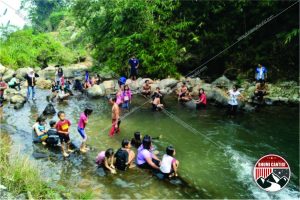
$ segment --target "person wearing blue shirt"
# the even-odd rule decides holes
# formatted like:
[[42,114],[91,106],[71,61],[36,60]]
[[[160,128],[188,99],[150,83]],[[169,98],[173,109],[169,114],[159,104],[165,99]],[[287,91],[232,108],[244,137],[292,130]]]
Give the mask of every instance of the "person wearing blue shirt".
[[255,78],[257,82],[261,81],[265,81],[267,77],[267,71],[266,67],[261,65],[262,64],[258,64],[257,69],[256,67]]
[[132,80],[136,80],[137,76],[137,70],[139,66],[139,61],[135,56],[134,54],[129,60],[128,63],[130,67],[130,77]]

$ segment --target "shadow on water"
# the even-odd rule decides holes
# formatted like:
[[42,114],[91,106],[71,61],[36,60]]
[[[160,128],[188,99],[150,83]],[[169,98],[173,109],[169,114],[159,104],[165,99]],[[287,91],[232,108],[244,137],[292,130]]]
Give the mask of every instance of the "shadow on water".
[[[0,128],[11,135],[14,147],[12,153],[18,151],[29,156],[43,166],[42,170],[45,176],[49,177],[53,184],[59,183],[78,192],[90,189],[96,194],[95,198],[227,198],[295,198],[300,194],[297,185],[299,178],[298,168],[299,160],[298,112],[298,108],[265,107],[260,113],[248,113],[240,116],[236,119],[229,119],[224,116],[224,111],[213,107],[200,111],[192,110],[179,104],[170,96],[165,98],[168,111],[189,124],[201,134],[195,134],[180,125],[161,112],[152,112],[148,103],[124,119],[121,125],[121,134],[112,138],[108,137],[108,130],[110,126],[110,116],[111,108],[105,99],[91,100],[84,97],[74,97],[67,102],[55,104],[56,111],[64,110],[72,123],[71,130],[71,139],[75,147],[80,146],[80,137],[76,129],[78,117],[87,104],[95,109],[87,127],[88,143],[92,150],[86,154],[81,154],[77,151],[65,160],[61,154],[59,148],[50,149],[40,144],[32,144],[31,127],[38,115],[42,113],[47,104],[46,99],[47,91],[38,90],[38,98],[35,103],[29,102],[22,109],[15,111],[10,105],[4,108],[4,120]],[[143,135],[148,134],[155,137],[162,134],[162,138],[154,142],[162,157],[165,147],[170,144],[174,145],[177,153],[176,157],[180,162],[179,174],[182,179],[177,182],[158,180],[152,173],[136,168],[125,172],[120,172],[116,175],[108,174],[95,166],[95,158],[99,151],[112,147],[116,150],[120,147],[120,143],[123,138],[130,139],[135,131],[140,131]],[[289,186],[273,196],[262,191],[253,183],[252,174],[253,166],[257,159],[268,153],[276,153],[286,158],[290,164],[293,174]],[[144,98],[134,97],[133,108],[145,103]],[[217,143],[221,142],[225,146],[220,148],[208,141],[205,136]],[[52,119],[57,120],[56,115],[48,117],[47,122]],[[288,133],[290,137],[282,137]]]

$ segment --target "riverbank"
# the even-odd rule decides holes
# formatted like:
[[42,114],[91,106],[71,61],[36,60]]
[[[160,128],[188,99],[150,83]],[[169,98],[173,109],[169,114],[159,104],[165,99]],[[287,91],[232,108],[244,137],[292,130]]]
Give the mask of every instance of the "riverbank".
[[42,166],[37,164],[27,156],[20,154],[11,154],[11,150],[12,142],[9,135],[5,134],[1,130],[0,151],[0,176],[1,180],[0,191],[2,198],[7,199],[18,199],[23,200],[27,199],[31,200],[36,199],[70,199],[74,198],[85,199],[90,199],[93,197],[93,193],[90,191],[79,193],[70,191],[64,186],[55,184],[51,184],[51,180],[40,173],[40,168],[44,166]]
[[[135,81],[127,79],[126,84],[128,84],[134,95],[141,92],[145,80],[149,80],[152,92],[157,88],[155,87],[160,87],[162,94],[167,95],[174,93],[181,87],[182,82],[186,82],[188,88],[194,99],[197,99],[199,89],[202,88],[206,91],[207,98],[210,102],[218,106],[227,106],[228,97],[226,93],[234,84],[238,84],[240,92],[244,95],[244,100],[239,102],[240,108],[249,111],[253,111],[257,105],[263,104],[270,105],[290,104],[295,105],[299,105],[300,100],[299,89],[299,84],[294,81],[289,81],[274,83],[267,83],[268,89],[263,102],[258,102],[254,100],[255,82],[250,82],[246,80],[242,80],[238,81],[234,80],[230,80],[224,76],[222,76],[210,83],[204,81],[199,78],[185,78],[183,77],[179,79],[170,78],[153,80],[149,78],[139,78]],[[0,65],[0,74],[3,74],[3,78],[5,81],[9,81],[13,74],[16,73],[21,82],[22,91],[17,91],[13,89],[6,89],[4,95],[4,100],[14,104],[16,109],[21,108],[26,100],[26,83],[23,78],[30,68],[21,68],[15,71]],[[99,73],[101,80],[101,84],[93,86],[86,91],[87,96],[91,98],[98,98],[113,94],[115,94],[119,89],[118,80],[118,76],[112,72]],[[85,62],[63,67],[65,79],[84,81],[83,80],[86,69],[90,71],[92,64],[91,60]],[[36,84],[39,89],[51,89],[51,82],[55,76],[55,66],[50,66],[44,69],[35,69],[40,76],[37,80]],[[193,102],[189,102],[189,105],[193,107]],[[91,77],[96,73],[90,73]]]

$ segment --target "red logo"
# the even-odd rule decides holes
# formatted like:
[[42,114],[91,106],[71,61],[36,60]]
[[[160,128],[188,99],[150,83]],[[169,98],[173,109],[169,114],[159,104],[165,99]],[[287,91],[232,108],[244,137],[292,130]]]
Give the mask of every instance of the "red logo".
[[264,156],[258,160],[254,167],[253,173],[254,179],[258,186],[262,189],[269,192],[275,192],[280,190],[285,187],[288,183],[290,178],[290,174],[291,174],[289,165],[285,159],[277,155],[273,154],[269,154],[269,155]]

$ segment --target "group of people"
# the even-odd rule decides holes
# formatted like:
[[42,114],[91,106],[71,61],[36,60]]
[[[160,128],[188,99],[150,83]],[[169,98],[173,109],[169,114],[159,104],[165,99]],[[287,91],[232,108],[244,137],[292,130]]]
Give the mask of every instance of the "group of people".
[[[163,174],[165,178],[170,178],[178,175],[177,173],[179,165],[179,161],[174,157],[176,153],[175,148],[171,145],[167,147],[164,155],[161,160],[158,157],[157,153],[153,144],[153,139],[150,135],[146,135],[142,138],[140,132],[134,133],[134,138],[130,141],[127,139],[123,139],[120,147],[114,154],[114,149],[110,148],[105,151],[100,151],[96,158],[96,164],[101,167],[108,170],[112,173],[116,173],[116,169],[123,171],[132,168],[136,166],[143,169],[150,169]],[[137,156],[131,148],[136,147]]]

